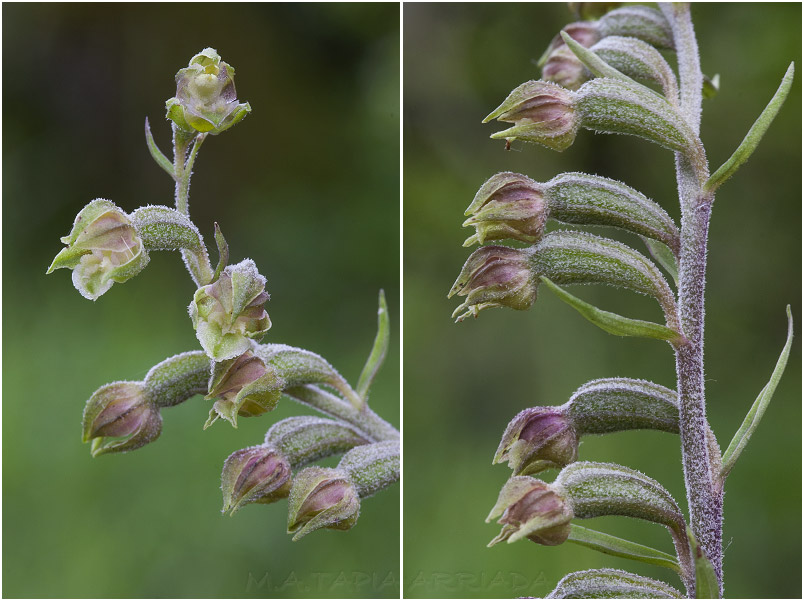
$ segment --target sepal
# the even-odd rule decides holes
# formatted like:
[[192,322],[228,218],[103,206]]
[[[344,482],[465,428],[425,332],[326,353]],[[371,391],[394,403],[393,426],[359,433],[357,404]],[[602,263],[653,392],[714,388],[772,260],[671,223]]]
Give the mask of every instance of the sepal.
[[348,474],[360,498],[368,497],[398,481],[400,477],[400,446],[398,441],[385,441],[357,446],[353,448],[344,455],[338,465],[338,469]]
[[162,420],[158,407],[149,399],[142,382],[115,382],[99,388],[89,399],[84,410],[82,428],[84,442],[91,442],[91,452],[94,457],[104,454],[130,451],[141,447],[156,439],[161,434]]
[[358,492],[346,473],[342,470],[335,468],[325,468],[314,466],[303,469],[294,477],[289,497],[288,532],[294,534],[293,540],[296,541],[314,531],[323,528],[342,530],[351,529],[359,518],[360,500]]
[[263,304],[270,298],[265,291],[266,280],[257,270],[253,260],[247,259],[235,265],[226,267],[218,280],[197,290],[189,307],[189,313],[199,341],[210,358],[216,361],[222,361],[239,356],[251,348],[251,339],[260,339],[272,325]]
[[485,521],[487,522],[499,517],[498,523],[503,526],[501,533],[489,543],[489,547],[503,541],[510,543],[526,538],[543,545],[554,546],[565,542],[570,532],[573,513],[571,502],[560,488],[528,476],[514,476],[503,486],[496,504]]
[[600,598],[677,599],[685,598],[679,591],[663,582],[620,570],[612,569],[595,569],[585,571],[570,573],[560,580],[557,586],[546,598],[555,599],[573,599],[577,598],[592,599]]
[[148,252],[130,216],[110,201],[103,199],[94,199],[77,214],[71,233],[60,239],[67,247],[59,252],[48,269],[47,274],[59,268],[73,269],[72,280],[77,290],[87,299],[95,300],[111,288],[114,282],[122,283],[133,277],[145,268],[149,260]]
[[260,445],[239,450],[230,455],[224,463],[221,479],[223,496],[223,504],[222,513],[231,512],[232,515],[244,505],[251,503],[272,503],[288,496],[291,485],[291,466],[287,458],[280,452],[270,446]]

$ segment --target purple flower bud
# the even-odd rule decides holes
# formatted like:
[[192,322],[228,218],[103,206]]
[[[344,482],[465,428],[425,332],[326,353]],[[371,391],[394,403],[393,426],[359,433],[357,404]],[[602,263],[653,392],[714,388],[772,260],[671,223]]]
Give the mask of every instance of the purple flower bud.
[[189,312],[199,340],[203,348],[214,361],[221,361],[236,357],[251,349],[250,339],[260,339],[272,324],[263,306],[270,296],[265,292],[266,280],[258,271],[253,261],[247,259],[236,265],[227,267],[216,282],[198,289],[189,308]]
[[503,172],[495,175],[482,185],[465,214],[472,216],[464,222],[463,226],[474,226],[477,230],[476,234],[467,239],[463,246],[468,246],[476,242],[482,243],[488,240],[496,240],[508,238],[533,243],[541,238],[548,215],[543,186],[523,175],[510,172]]
[[539,80],[526,82],[513,90],[502,104],[483,120],[484,124],[492,119],[515,124],[511,128],[494,134],[490,137],[497,139],[519,139],[540,144],[557,151],[563,151],[573,143],[579,126],[579,121],[575,107],[575,93],[553,83]]
[[[598,29],[598,24],[592,21],[581,21],[567,24],[561,31],[566,33],[573,39],[581,45],[588,48],[598,42],[602,37]],[[553,52],[562,47],[567,47],[560,33],[558,33],[551,41],[548,47],[539,62],[539,66],[543,66],[545,62]]]
[[501,463],[507,461],[515,475],[524,475],[535,474],[550,468],[561,468],[577,460],[578,454],[578,436],[570,419],[564,412],[562,407],[533,407],[520,412],[508,425],[495,455],[493,463]]
[[525,537],[542,545],[553,546],[558,545],[567,540],[571,527],[570,522],[574,517],[571,505],[560,488],[527,476],[514,476],[504,485],[497,502],[486,521],[499,517],[498,523],[503,526],[500,534],[487,545],[492,546],[505,540],[510,543]]
[[251,417],[261,415],[275,408],[282,393],[284,382],[275,367],[266,365],[264,361],[249,350],[238,357],[220,362],[214,364],[209,383],[209,392],[206,399],[218,398],[210,414],[210,421],[206,427],[221,417],[236,425],[236,416]]
[[294,479],[289,499],[288,533],[294,533],[293,540],[297,540],[315,530],[322,528],[348,530],[356,523],[359,514],[360,498],[354,486],[345,471],[335,468],[310,467],[299,472]]
[[542,78],[543,80],[552,82],[571,90],[576,90],[591,77],[591,73],[586,69],[581,61],[566,45],[562,45],[551,52],[548,57],[542,69]]
[[453,317],[458,316],[456,321],[461,321],[470,315],[476,316],[481,309],[505,306],[520,310],[528,309],[536,299],[537,283],[530,270],[527,253],[522,250],[500,246],[486,246],[477,250],[469,257],[448,296],[449,299],[456,294],[468,297],[454,312]]
[[244,505],[251,503],[272,503],[288,496],[291,484],[291,467],[287,459],[272,447],[260,445],[238,450],[228,457],[224,463],[222,475],[223,507],[222,512],[230,511],[232,515]]
[[83,414],[83,442],[92,441],[92,456],[115,452],[124,452],[136,449],[154,440],[160,435],[162,420],[157,406],[146,396],[144,384],[140,382],[116,382],[104,386],[97,390],[88,401]]
[[180,70],[176,75],[177,88],[175,97],[168,100],[166,104],[168,118],[175,122],[180,129],[193,133],[198,132],[215,135],[229,128],[242,119],[250,110],[250,104],[238,104],[234,81],[234,69],[220,58],[215,49],[207,48],[191,59],[188,67]]
[[148,263],[149,257],[141,238],[128,215],[110,201],[103,199],[95,199],[82,209],[76,217],[71,233],[60,239],[67,246],[54,259],[47,273],[60,268],[68,268],[73,270],[72,278],[74,286],[86,299],[95,300],[111,288],[114,282],[122,283],[138,274]]

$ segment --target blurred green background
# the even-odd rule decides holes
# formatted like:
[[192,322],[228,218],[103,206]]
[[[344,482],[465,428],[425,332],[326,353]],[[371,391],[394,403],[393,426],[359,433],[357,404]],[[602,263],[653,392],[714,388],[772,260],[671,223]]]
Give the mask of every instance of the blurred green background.
[[174,74],[205,46],[213,46],[236,68],[238,97],[251,103],[254,113],[233,129],[205,143],[197,161],[190,202],[193,217],[210,244],[213,220],[220,223],[235,262],[251,256],[268,279],[268,310],[274,324],[265,341],[286,343],[318,352],[355,383],[376,334],[377,290],[386,289],[393,327],[391,351],[370,398],[376,411],[399,425],[399,5],[391,4],[168,4],[3,4],[3,396],[3,597],[397,597],[399,589],[399,486],[365,502],[360,520],[350,533],[322,531],[293,544],[285,532],[287,503],[247,507],[233,518],[220,516],[219,470],[233,450],[259,443],[272,422],[305,410],[286,399],[273,414],[241,422],[238,431],[222,424],[202,432],[210,405],[199,397],[165,412],[162,438],[133,454],[92,459],[80,439],[81,411],[91,392],[108,381],[141,378],[157,361],[198,346],[186,310],[195,289],[176,253],[154,253],[148,269],[125,285],[117,284],[93,305],[73,290],[67,270],[44,276],[76,214],[91,198],[106,197],[128,211],[145,204],[172,204],[172,182],[149,158],[142,127],[148,115],[158,145],[170,151],[170,128],[164,117],[164,101],[175,94]]
[[[471,231],[461,228],[463,212],[482,183],[494,173],[511,169],[543,182],[564,171],[584,171],[623,180],[659,202],[677,219],[673,162],[670,152],[633,137],[580,134],[572,147],[561,154],[516,142],[510,152],[487,136],[505,125],[480,123],[519,83],[540,77],[534,63],[560,28],[573,19],[564,3],[414,4],[404,6],[404,403],[404,590],[407,597],[544,597],[568,571],[607,566],[639,572],[680,585],[672,574],[569,544],[552,549],[525,542],[485,549],[500,527],[482,523],[511,471],[490,463],[505,426],[516,413],[527,406],[564,403],[577,386],[595,378],[616,376],[646,378],[673,387],[676,375],[669,346],[653,341],[614,338],[595,328],[544,288],[531,311],[491,310],[455,326],[449,316],[460,301],[445,296],[471,250],[460,246]],[[708,413],[723,449],[773,369],[786,335],[785,304],[792,304],[798,335],[787,370],[761,426],[726,484],[724,536],[726,593],[729,597],[801,597],[801,279],[801,78],[799,74],[786,105],[753,157],[717,194],[711,230],[706,339]],[[693,4],[704,73],[721,75],[721,93],[704,104],[702,136],[714,169],[730,155],[776,89],[790,61],[801,58],[801,4]],[[580,458],[628,464],[661,481],[685,507],[678,438],[657,432],[631,432],[585,439]],[[578,287],[574,292],[600,307],[643,319],[660,319],[656,303],[632,293],[598,287]],[[587,520],[586,525],[671,551],[670,538],[662,527],[619,518]],[[640,240],[600,228],[599,232],[641,247]]]

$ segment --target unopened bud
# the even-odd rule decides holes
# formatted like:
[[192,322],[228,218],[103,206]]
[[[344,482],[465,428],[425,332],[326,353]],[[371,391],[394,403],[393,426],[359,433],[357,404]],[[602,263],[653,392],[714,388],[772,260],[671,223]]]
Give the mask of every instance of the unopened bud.
[[167,118],[173,121],[181,129],[190,133],[200,132],[216,135],[231,127],[245,117],[251,109],[248,103],[238,103],[234,82],[234,69],[220,58],[215,49],[208,47],[191,59],[188,67],[180,70],[176,75],[177,88],[175,97],[166,102]]
[[549,54],[542,69],[542,79],[546,81],[552,82],[571,90],[576,90],[585,82],[590,79],[592,75],[570,48],[565,45],[561,45]]
[[251,503],[271,503],[288,496],[291,484],[291,467],[287,459],[272,447],[260,445],[238,450],[228,457],[224,463],[222,475],[223,513],[230,511],[232,515],[244,505]]
[[251,349],[250,339],[260,339],[270,327],[271,323],[263,304],[270,298],[265,291],[266,280],[258,271],[253,261],[247,259],[235,265],[226,267],[218,280],[197,290],[189,307],[189,311],[197,337],[207,354],[215,361],[222,361],[236,357]]
[[208,399],[218,398],[210,412],[210,418],[204,427],[208,427],[220,417],[224,418],[236,427],[238,415],[244,417],[252,417],[261,415],[275,408],[281,395],[285,382],[274,367],[266,365],[262,359],[249,350],[238,357],[220,362],[214,364],[209,382]]
[[539,144],[561,152],[573,144],[579,125],[579,119],[575,108],[576,98],[573,92],[551,82],[539,81],[530,81],[521,85],[511,92],[504,102],[494,111],[483,120],[484,124],[492,119],[515,124],[511,128],[494,134],[490,137],[497,139],[518,139]]
[[475,242],[482,243],[488,240],[496,240],[509,238],[526,242],[534,242],[541,238],[547,217],[547,207],[543,197],[544,191],[542,185],[521,174],[504,172],[495,175],[482,185],[465,214],[472,216],[462,225],[476,227],[476,233],[465,241],[464,246],[469,246]]
[[522,411],[511,421],[506,429],[494,458],[493,464],[507,461],[516,476],[535,474],[550,468],[561,468],[577,460],[578,454],[578,436],[571,421],[565,414],[563,407],[534,407]]
[[288,533],[294,533],[293,540],[295,541],[316,530],[323,528],[342,530],[347,530],[354,526],[358,518],[360,506],[360,497],[345,471],[332,468],[310,467],[304,469],[294,477],[289,499]]
[[102,387],[93,394],[86,404],[83,416],[83,442],[92,442],[91,452],[93,456],[109,453],[131,451],[157,439],[161,432],[162,420],[158,408],[147,396],[143,382],[115,382]]
[[76,218],[71,232],[60,240],[67,245],[54,259],[47,272],[62,268],[73,269],[72,278],[74,286],[86,299],[95,300],[111,288],[114,282],[122,283],[138,274],[148,263],[149,257],[141,239],[129,216],[110,201],[96,198],[80,211]]
[[508,480],[501,491],[497,503],[485,521],[489,522],[499,516],[498,523],[503,526],[500,534],[491,541],[488,546],[492,546],[503,541],[511,543],[524,537],[543,545],[554,546],[563,543],[569,536],[573,514],[572,506],[559,488],[528,476],[515,476]]
[[461,321],[470,315],[476,316],[479,311],[488,308],[505,306],[520,310],[528,309],[536,299],[538,285],[530,270],[527,251],[501,246],[484,246],[476,251],[469,257],[448,296],[450,298],[455,295],[466,296],[466,300],[453,312],[453,317],[457,317],[457,321]]

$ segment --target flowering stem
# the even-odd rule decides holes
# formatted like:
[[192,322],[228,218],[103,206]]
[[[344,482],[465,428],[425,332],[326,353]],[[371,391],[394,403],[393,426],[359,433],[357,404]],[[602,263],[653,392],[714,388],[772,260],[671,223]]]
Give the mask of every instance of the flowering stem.
[[[175,200],[177,210],[189,218],[189,190],[193,164],[199,149],[205,138],[205,134],[188,136],[185,132],[173,124],[174,155],[173,166],[175,185]],[[181,252],[186,266],[197,286],[201,286],[211,283],[213,271],[203,239],[201,243],[202,249],[200,261],[188,260],[188,251],[183,248]],[[193,146],[188,159],[187,154],[191,141]]]
[[[703,191],[709,175],[705,158],[699,146],[687,153],[676,153],[677,180],[682,214],[678,299],[681,326],[687,342],[675,348],[678,385],[680,429],[685,482],[693,533],[714,568],[722,596],[722,491],[714,479],[712,466],[719,463],[720,457],[710,457],[710,451],[719,452],[716,445],[710,446],[707,435],[709,425],[706,419],[703,356],[704,328],[704,301],[707,241],[713,194]],[[681,106],[685,117],[696,133],[699,128],[702,97],[701,93],[702,77],[696,39],[693,31],[688,4],[677,4],[670,7],[662,6],[673,30],[681,80]]]

